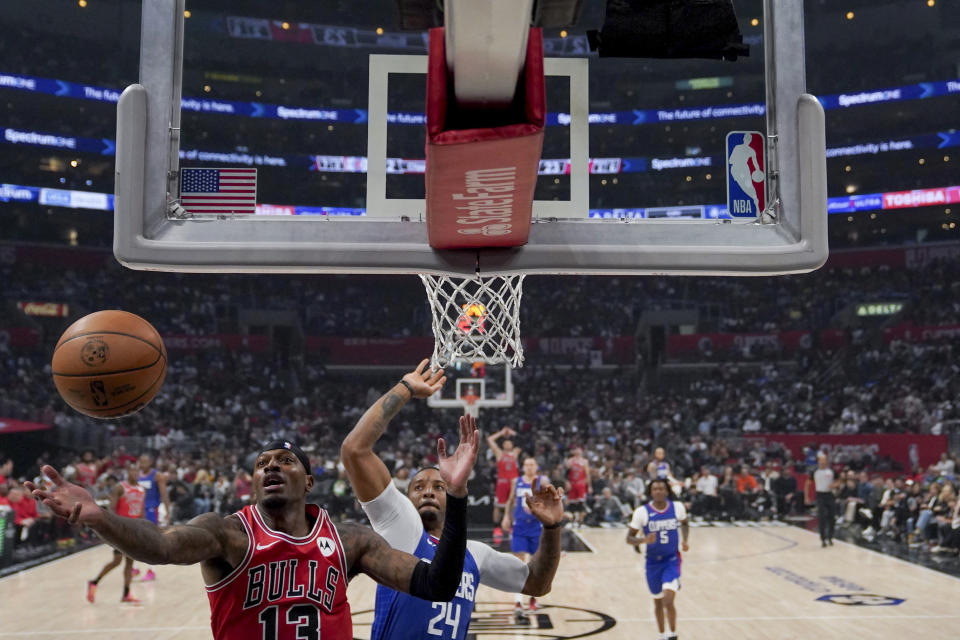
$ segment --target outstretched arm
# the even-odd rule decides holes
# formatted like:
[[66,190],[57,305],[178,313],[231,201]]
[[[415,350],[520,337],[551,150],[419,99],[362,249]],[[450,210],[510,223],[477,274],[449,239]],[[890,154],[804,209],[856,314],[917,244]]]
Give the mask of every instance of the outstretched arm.
[[505,432],[505,428],[502,428],[494,433],[489,434],[486,438],[487,443],[493,453],[496,460],[499,461],[502,455],[502,451],[497,441]]
[[237,530],[218,514],[203,514],[185,525],[161,528],[145,519],[123,518],[100,508],[86,490],[63,479],[53,467],[45,465],[41,471],[55,483],[52,491],[41,490],[29,481],[25,485],[35,498],[42,501],[56,515],[67,520],[72,524],[83,524],[89,526],[108,544],[137,560],[150,564],[191,564],[217,558],[232,559],[234,546],[245,551],[247,534],[240,532],[243,542],[234,539]]
[[447,485],[446,509],[443,530],[432,562],[423,561],[410,554],[390,548],[383,538],[371,530],[357,525],[338,525],[338,532],[344,544],[351,574],[359,571],[367,574],[385,586],[431,601],[449,601],[454,597],[460,583],[466,549],[466,535],[467,481],[476,459],[479,437],[474,420],[468,416],[460,417],[460,442],[453,455],[448,456],[446,442],[440,437],[437,447],[440,473]]
[[411,397],[427,398],[441,388],[446,380],[441,369],[435,372],[424,371],[429,361],[424,359],[414,372],[406,374],[403,378],[409,388],[401,382],[397,384],[368,409],[344,440],[341,447],[341,458],[356,496],[361,502],[368,502],[380,495],[390,482],[391,476],[386,466],[373,450],[374,445],[383,434],[390,421]]

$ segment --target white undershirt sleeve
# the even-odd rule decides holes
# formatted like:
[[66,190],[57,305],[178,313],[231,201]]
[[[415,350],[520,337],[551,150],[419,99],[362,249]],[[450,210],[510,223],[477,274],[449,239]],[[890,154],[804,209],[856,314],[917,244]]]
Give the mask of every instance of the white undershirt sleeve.
[[480,574],[480,583],[503,592],[517,593],[521,592],[529,575],[529,566],[519,558],[511,554],[499,552],[484,543],[473,540],[467,540],[467,549],[477,563]]
[[648,523],[648,514],[643,504],[634,511],[629,527],[638,531],[643,531],[644,526]]
[[369,502],[361,502],[361,506],[369,519],[374,530],[384,538],[392,548],[413,554],[419,544],[424,528],[419,514],[411,501],[404,496],[391,481],[381,494]]
[[682,502],[677,501],[673,503],[674,505],[675,515],[678,522],[686,520],[687,518],[686,508]]

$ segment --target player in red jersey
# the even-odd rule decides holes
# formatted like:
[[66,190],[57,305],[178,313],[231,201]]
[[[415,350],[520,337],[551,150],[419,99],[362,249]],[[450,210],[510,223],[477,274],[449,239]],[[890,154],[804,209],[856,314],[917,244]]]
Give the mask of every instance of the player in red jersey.
[[573,447],[571,456],[565,462],[568,472],[567,478],[568,482],[567,493],[569,509],[573,515],[577,526],[581,526],[586,514],[586,496],[592,492],[589,461],[583,456],[583,451],[581,447]]
[[518,460],[522,450],[514,447],[512,440],[506,439],[501,446],[496,442],[503,436],[515,436],[517,432],[506,426],[487,437],[487,442],[497,461],[497,478],[495,499],[493,511],[493,520],[495,527],[493,531],[495,542],[502,538],[503,532],[500,525],[505,508],[509,498],[513,482],[519,475]]
[[103,540],[141,561],[153,564],[200,564],[210,603],[213,635],[216,640],[290,640],[322,637],[326,640],[352,640],[351,616],[346,594],[348,578],[363,572],[385,586],[432,601],[450,601],[460,585],[466,546],[467,482],[478,452],[479,434],[461,421],[459,447],[448,457],[444,439],[437,440],[438,466],[448,490],[444,528],[432,564],[390,547],[383,538],[367,527],[355,524],[334,524],[323,509],[305,502],[313,483],[308,457],[294,444],[280,440],[268,443],[256,458],[253,476],[254,503],[225,518],[215,513],[202,514],[184,525],[160,527],[144,519],[123,518],[100,509],[87,491],[64,480],[55,469],[45,464],[42,470],[54,483],[53,491],[42,491],[30,482],[24,485],[57,515],[92,528]]
[[[115,486],[110,496],[111,510],[121,517],[138,519],[144,517],[145,490],[137,484],[139,469],[136,463],[128,463],[126,470],[126,479]],[[135,604],[141,602],[130,594],[130,584],[132,579],[133,559],[130,555],[125,556],[121,551],[113,549],[113,559],[105,565],[95,579],[88,581],[87,586],[87,599],[90,603],[94,603],[96,590],[99,582],[125,558],[123,595],[120,602]]]
[[92,488],[96,483],[100,469],[100,463],[96,460],[95,453],[91,450],[87,450],[83,452],[81,461],[75,465],[77,483],[86,488]]

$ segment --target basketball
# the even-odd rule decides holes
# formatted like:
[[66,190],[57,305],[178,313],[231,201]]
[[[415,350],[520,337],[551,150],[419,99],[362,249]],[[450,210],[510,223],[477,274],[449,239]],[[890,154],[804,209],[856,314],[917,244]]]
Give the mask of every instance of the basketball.
[[751,178],[753,182],[758,182],[764,179],[764,174],[763,172],[759,170],[755,170],[752,174]]
[[153,399],[163,383],[166,374],[167,356],[161,337],[151,324],[135,314],[118,310],[106,310],[90,314],[74,322],[63,334],[56,345],[52,360],[53,377],[56,388],[66,403],[83,414],[98,418],[116,418],[136,413]]

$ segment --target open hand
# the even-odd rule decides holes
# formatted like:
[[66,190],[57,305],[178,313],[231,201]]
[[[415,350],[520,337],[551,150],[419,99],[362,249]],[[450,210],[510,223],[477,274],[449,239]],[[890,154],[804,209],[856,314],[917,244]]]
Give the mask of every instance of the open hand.
[[429,363],[429,359],[424,359],[413,372],[408,373],[402,377],[409,384],[413,391],[413,397],[418,398],[426,398],[431,396],[442,388],[446,380],[443,369],[437,369],[436,371],[425,369]]
[[54,484],[53,489],[48,491],[40,489],[32,482],[25,482],[24,486],[35,499],[39,500],[45,505],[56,515],[67,520],[71,524],[89,524],[102,516],[103,511],[96,503],[90,493],[81,487],[66,481],[52,466],[44,465],[41,469],[41,473],[49,478]]
[[438,458],[438,468],[442,478],[446,482],[449,493],[457,497],[465,497],[467,493],[467,482],[474,466],[479,448],[479,435],[474,417],[466,415],[459,418],[460,434],[460,441],[458,447],[452,455],[448,456],[446,443],[443,438],[439,438],[437,446]]
[[531,513],[545,526],[555,525],[563,519],[564,512],[562,503],[563,491],[548,483],[543,485],[542,477],[538,477],[535,484],[531,489],[531,493],[524,500]]

